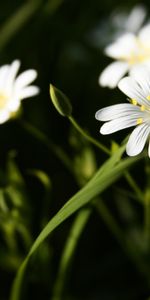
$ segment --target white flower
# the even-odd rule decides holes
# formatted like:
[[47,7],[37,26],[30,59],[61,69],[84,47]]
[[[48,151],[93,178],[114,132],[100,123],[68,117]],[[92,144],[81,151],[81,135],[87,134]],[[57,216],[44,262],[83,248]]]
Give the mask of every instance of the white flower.
[[97,120],[102,121],[107,121],[101,126],[100,133],[105,135],[113,133],[120,130],[134,126],[137,126],[133,131],[130,136],[126,147],[126,151],[129,156],[134,156],[139,154],[143,149],[147,140],[149,141],[148,154],[150,158],[150,69],[142,67],[137,67],[131,71],[131,76],[126,77],[122,79],[119,83],[118,87],[130,98],[130,103],[126,103],[114,105],[104,108],[98,111],[95,116]]
[[109,43],[113,41],[120,36],[126,32],[130,32],[135,33],[140,29],[143,23],[146,18],[147,13],[146,8],[142,5],[137,4],[133,7],[131,11],[129,11],[125,9],[115,9],[108,17],[104,17],[88,35],[88,41],[93,44],[97,47],[104,47]]
[[150,23],[141,29],[137,35],[131,33],[127,33],[120,37],[113,43],[106,47],[105,51],[106,55],[113,58],[117,60],[117,61],[110,64],[101,74],[99,78],[99,84],[103,86],[107,86],[111,88],[116,87],[120,79],[128,72],[130,73],[133,67],[141,65],[148,66],[150,67]]
[[146,17],[147,11],[146,13],[146,8],[142,5],[138,5],[140,4],[136,5],[135,5],[132,10],[128,13],[124,11],[115,11],[112,17],[112,21],[115,26],[116,31],[115,29],[117,35],[124,32],[132,32],[136,33],[141,27]]
[[20,62],[19,60],[15,60],[9,65],[3,65],[0,69],[0,124],[4,123],[5,122],[13,116],[18,110],[20,106],[21,102],[21,100],[35,95],[39,93],[39,89],[38,87],[33,85],[29,85],[31,82],[35,80],[37,76],[37,72],[36,71],[31,69],[26,71],[22,73],[16,78],[16,76],[20,66]]

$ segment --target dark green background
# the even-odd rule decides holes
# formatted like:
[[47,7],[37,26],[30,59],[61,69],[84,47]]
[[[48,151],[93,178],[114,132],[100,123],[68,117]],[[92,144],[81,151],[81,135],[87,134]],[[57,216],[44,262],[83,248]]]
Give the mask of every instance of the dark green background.
[[[10,63],[17,58],[22,62],[21,71],[32,68],[38,70],[38,78],[36,83],[41,89],[40,95],[34,98],[24,100],[22,118],[41,130],[54,142],[65,150],[72,159],[76,153],[69,142],[69,137],[71,126],[68,121],[56,112],[49,98],[49,83],[53,84],[62,90],[71,100],[74,115],[81,125],[90,132],[92,136],[109,145],[110,141],[109,137],[103,137],[99,135],[99,125],[94,116],[96,111],[101,107],[126,100],[125,96],[116,89],[112,91],[98,86],[98,77],[103,68],[111,61],[103,55],[103,45],[97,48],[90,40],[91,32],[97,27],[100,22],[107,19],[114,9],[119,8],[131,9],[138,1],[129,1],[65,0],[52,12],[51,7],[51,1],[42,1],[38,8],[33,15],[14,35],[1,49],[1,29],[16,11],[25,3],[35,1],[0,1],[0,64]],[[143,276],[139,273],[103,223],[95,211],[94,211],[82,236],[75,255],[63,300],[109,300],[144,300],[148,295],[148,289]],[[29,220],[32,236],[36,237],[42,228],[43,217],[50,219],[58,210],[78,189],[77,183],[56,156],[36,139],[22,128],[19,122],[14,120],[0,126],[0,157],[1,169],[5,172],[6,164],[9,150],[15,149],[17,153],[15,160],[25,180],[28,193],[28,199],[30,210],[30,216],[25,216]],[[74,217],[72,217],[53,234],[44,248],[33,259],[29,268],[27,276],[29,280],[28,285],[24,287],[23,299],[39,299],[50,300],[52,288],[57,272],[58,263],[63,246]],[[47,173],[51,180],[52,184],[51,202],[49,202],[43,216],[44,206],[43,187],[39,182],[28,175],[27,170],[33,168],[42,170]],[[9,290],[16,271],[11,269],[0,265],[0,300],[8,299]],[[111,189],[103,195],[113,213],[117,215],[114,206]],[[105,155],[94,149],[98,166],[105,160]],[[125,137],[126,133],[111,137],[119,141]],[[23,257],[26,253],[20,244],[20,250]],[[140,219],[139,207],[135,207]]]

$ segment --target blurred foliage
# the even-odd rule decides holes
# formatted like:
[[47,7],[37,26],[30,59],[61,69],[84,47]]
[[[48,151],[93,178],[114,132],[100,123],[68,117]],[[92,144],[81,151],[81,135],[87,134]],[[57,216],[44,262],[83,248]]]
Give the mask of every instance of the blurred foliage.
[[[97,150],[80,136],[66,119],[61,117],[55,110],[49,98],[49,83],[53,84],[62,90],[69,98],[73,107],[73,113],[83,128],[110,147],[111,143],[108,138],[99,135],[99,126],[94,117],[96,110],[106,105],[123,101],[125,97],[116,88],[113,92],[107,89],[103,89],[98,86],[98,77],[100,73],[110,60],[103,55],[103,44],[92,42],[91,35],[103,24],[107,24],[107,20],[114,10],[119,9],[130,11],[138,0],[118,1],[107,0],[102,3],[98,0],[31,0],[25,1],[17,0],[11,1],[5,0],[0,2],[0,64],[11,63],[15,58],[19,58],[22,63],[21,70],[35,68],[38,72],[38,78],[36,84],[41,88],[40,96],[26,100],[22,104],[22,113],[18,120],[12,120],[0,126],[1,147],[0,154],[0,276],[0,300],[9,299],[10,288],[16,272],[21,262],[29,250],[31,245],[39,233],[48,221],[75,192],[89,180],[105,159],[106,155]],[[120,300],[146,300],[149,295],[149,285],[146,281],[144,275],[134,265],[114,238],[94,209],[76,249],[67,281],[62,300],[105,300],[109,299]],[[24,287],[24,299],[51,299],[54,285],[59,267],[59,263],[64,245],[75,217],[75,215],[68,220],[45,242],[39,248],[35,256],[31,259],[26,283]],[[143,209],[140,203],[136,202],[134,193],[122,179],[115,185],[104,193],[103,198],[118,221],[130,237],[142,251],[146,251],[142,236],[142,219]],[[139,168],[143,165],[143,160],[138,166],[138,170],[134,167],[133,172],[140,187],[144,187],[145,177],[143,169],[139,172]],[[24,125],[23,120],[40,130],[45,136],[37,134],[29,127]],[[118,144],[122,139],[122,134],[118,134],[116,138]],[[112,151],[118,148],[116,143],[112,143]],[[146,0],[141,4],[149,5]],[[66,154],[65,159],[62,150]]]

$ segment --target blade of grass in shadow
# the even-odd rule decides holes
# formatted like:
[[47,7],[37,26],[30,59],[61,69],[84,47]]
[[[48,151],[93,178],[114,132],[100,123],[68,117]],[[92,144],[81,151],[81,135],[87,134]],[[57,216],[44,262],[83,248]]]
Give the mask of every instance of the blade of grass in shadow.
[[91,207],[88,207],[81,210],[76,217],[71,228],[69,235],[65,244],[60,262],[59,269],[57,276],[56,281],[54,285],[52,300],[58,300],[62,299],[62,296],[64,287],[67,277],[70,268],[69,268],[74,255],[76,249],[78,245],[78,242],[85,227],[88,221],[92,211]]
[[[25,1],[25,3],[15,11],[13,15],[7,20],[5,22],[1,27],[0,32],[0,51],[4,50],[3,49],[11,40],[18,32],[18,31],[22,29],[25,24],[29,21],[40,8],[41,7],[43,8],[43,12],[45,12],[49,15],[50,15],[54,14],[59,7],[63,2],[63,0],[51,0],[45,3],[43,0],[32,0],[28,1]],[[44,3],[45,4],[44,9],[42,5],[42,4]]]
[[56,12],[59,8],[63,2],[65,0],[48,0],[50,1],[46,1],[48,2],[46,3],[44,8],[43,11],[49,15],[50,15]]
[[104,202],[103,199],[100,198],[98,202],[96,198],[94,201],[92,201],[100,217],[104,222],[110,231],[116,239],[122,248],[123,250],[134,264],[139,272],[143,274],[149,281],[149,271],[148,266],[145,266],[142,259],[141,252],[137,248],[132,240],[130,239],[129,238],[127,234],[125,234],[117,223],[116,220],[111,213]]
[[74,176],[75,176],[72,168],[72,162],[67,155],[60,146],[57,145],[46,136],[46,134],[31,124],[25,121],[19,119],[17,120],[19,125],[20,126],[27,132],[35,138],[41,143],[47,147],[63,164],[70,173]]
[[0,52],[8,43],[17,33],[30,19],[35,13],[39,8],[43,1],[44,0],[32,0],[25,2],[7,21],[1,26],[0,33]]
[[125,147],[124,145],[118,149],[111,158],[108,159],[98,171],[92,179],[63,206],[59,211],[48,223],[44,228],[35,241],[32,246],[29,252],[18,271],[12,288],[10,299],[13,300],[19,300],[21,293],[21,288],[24,275],[28,262],[31,256],[41,244],[50,234],[55,229],[63,222],[74,213],[78,210],[85,205],[96,196],[101,193],[119,178],[124,172],[128,168],[143,156],[122,159],[119,163],[120,156],[124,151]]

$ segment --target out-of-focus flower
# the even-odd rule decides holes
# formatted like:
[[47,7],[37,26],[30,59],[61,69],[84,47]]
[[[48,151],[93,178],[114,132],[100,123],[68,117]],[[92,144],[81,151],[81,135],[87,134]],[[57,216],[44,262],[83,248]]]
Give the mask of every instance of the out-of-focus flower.
[[134,67],[142,64],[150,67],[150,23],[141,29],[137,35],[131,33],[127,33],[108,46],[105,50],[106,55],[113,58],[117,60],[117,61],[110,64],[101,74],[99,78],[99,84],[103,86],[107,86],[113,89],[117,85],[120,79],[124,76],[126,72],[130,72]]
[[114,14],[112,16],[112,22],[116,28],[116,35],[122,34],[124,32],[128,32],[137,33],[137,32],[141,27],[146,17],[147,12],[146,11],[145,7],[141,5],[136,5],[136,7],[135,5],[129,14],[128,14],[122,11],[123,12],[114,12]]
[[[149,140],[150,136],[150,69],[145,67],[137,67],[131,71],[131,76],[126,77],[122,79],[119,83],[118,87],[131,99],[130,103],[126,103],[114,105],[107,107],[97,111],[96,115],[96,119],[100,121],[105,121],[107,122],[101,126],[100,133],[105,135],[113,133],[123,129],[138,125],[133,131],[130,136],[126,147],[126,151],[129,156],[134,156],[139,154],[143,149],[147,140]],[[150,141],[149,143],[148,154],[150,158]]]
[[0,69],[0,124],[4,123],[15,115],[19,108],[22,100],[26,98],[31,97],[39,93],[39,89],[37,86],[31,85],[30,86],[31,82],[35,80],[37,76],[37,72],[36,71],[31,69],[26,71],[22,73],[17,77],[16,76],[20,66],[20,62],[19,60],[15,60],[9,65],[3,65]]
[[146,8],[142,5],[137,5],[133,7],[133,8],[130,12],[125,9],[118,9],[118,8],[113,11],[110,16],[101,20],[90,34],[89,33],[88,39],[94,46],[102,48],[106,46],[108,43],[112,42],[117,38],[123,34],[127,32],[136,33],[138,32],[144,22],[146,18],[147,13]]

